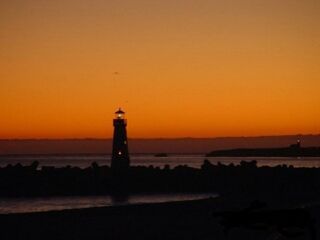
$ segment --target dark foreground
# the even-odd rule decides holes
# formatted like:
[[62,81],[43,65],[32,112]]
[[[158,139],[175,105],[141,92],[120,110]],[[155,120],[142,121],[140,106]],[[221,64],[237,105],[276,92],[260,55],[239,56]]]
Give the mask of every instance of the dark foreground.
[[318,239],[320,208],[316,203],[301,209],[302,205],[290,206],[285,203],[281,204],[274,204],[271,199],[267,208],[263,202],[235,199],[226,199],[218,198],[184,202],[164,203],[87,209],[25,214],[0,215],[0,239],[75,239],[79,240],[84,239],[187,239],[252,239],[256,240],[263,239]]
[[320,168],[295,168],[291,166],[284,165],[273,167],[258,167],[256,161],[247,162],[243,161],[238,165],[231,164],[227,165],[219,163],[216,165],[211,164],[208,160],[205,160],[200,169],[193,168],[186,166],[178,166],[172,169],[168,165],[162,169],[153,166],[147,167],[140,166],[132,167],[122,174],[114,171],[108,166],[100,166],[94,162],[91,167],[83,169],[69,166],[61,168],[47,167],[38,168],[38,163],[34,162],[29,166],[23,166],[19,164],[13,166],[9,165],[0,169],[0,197],[5,198],[28,197],[67,196],[77,196],[125,194],[148,193],[146,194],[159,193],[218,193],[224,196],[229,195],[235,196],[246,194],[260,196],[268,196],[272,195],[296,198],[301,196],[305,198],[316,199],[320,199]]
[[25,214],[0,215],[0,240],[25,239],[35,240],[40,239],[59,239],[74,240],[91,239],[95,240],[106,239],[200,239],[256,240],[307,239],[313,240],[319,239],[320,205],[320,168],[314,168],[308,169],[282,165],[273,168],[267,167],[257,167],[256,162],[241,162],[240,166],[219,164],[213,166],[209,161],[205,161],[200,169],[194,169],[183,165],[170,170],[168,166],[162,169],[152,167],[133,167],[124,175],[116,175],[109,167],[92,164],[91,168],[81,169],[69,167],[63,168],[47,168],[37,169],[37,162],[24,168],[20,165],[10,166],[0,169],[0,197],[18,197],[54,196],[69,195],[94,195],[144,193],[212,192],[219,193],[221,197],[216,199],[210,199],[187,202],[182,202],[112,207]]

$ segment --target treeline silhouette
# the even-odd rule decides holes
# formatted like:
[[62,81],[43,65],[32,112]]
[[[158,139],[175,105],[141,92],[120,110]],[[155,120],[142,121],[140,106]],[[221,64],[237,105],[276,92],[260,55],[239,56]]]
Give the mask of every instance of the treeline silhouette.
[[61,168],[49,167],[44,166],[39,169],[39,162],[33,162],[30,166],[14,165],[9,165],[0,169],[0,197],[25,197],[87,195],[121,194],[142,193],[201,192],[214,192],[225,196],[229,195],[270,196],[276,197],[287,196],[297,198],[301,197],[313,199],[320,197],[320,168],[295,168],[291,166],[282,165],[274,167],[257,167],[257,161],[247,162],[243,161],[238,165],[231,164],[225,165],[219,163],[216,165],[211,164],[208,160],[204,160],[201,169],[192,168],[185,165],[176,167],[171,169],[168,164],[163,168],[148,166],[150,167],[139,166],[131,167],[127,172],[113,172],[111,168],[107,166],[100,166],[96,163],[92,163],[90,167],[83,169],[69,166]]

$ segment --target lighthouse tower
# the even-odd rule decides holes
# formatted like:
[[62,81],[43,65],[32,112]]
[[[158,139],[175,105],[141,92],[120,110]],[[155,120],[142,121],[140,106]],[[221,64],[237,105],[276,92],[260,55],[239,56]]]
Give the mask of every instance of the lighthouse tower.
[[130,162],[128,148],[127,135],[126,131],[127,121],[124,117],[125,116],[125,112],[120,109],[122,108],[119,108],[115,113],[115,117],[113,120],[114,131],[113,140],[113,147],[111,164],[111,168],[116,171],[122,171],[128,169],[129,167]]

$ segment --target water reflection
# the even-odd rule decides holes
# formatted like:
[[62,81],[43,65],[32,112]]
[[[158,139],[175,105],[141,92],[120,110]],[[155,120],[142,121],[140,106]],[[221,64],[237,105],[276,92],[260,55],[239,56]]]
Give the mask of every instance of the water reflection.
[[163,194],[145,195],[145,194],[125,196],[89,196],[67,197],[57,197],[35,198],[14,198],[0,199],[0,214],[16,213],[37,212],[70,209],[75,209],[95,207],[112,206],[125,205],[132,204],[155,203],[166,202],[179,201],[194,200],[206,198],[211,197],[217,197],[218,195],[213,193],[209,194],[191,194]]

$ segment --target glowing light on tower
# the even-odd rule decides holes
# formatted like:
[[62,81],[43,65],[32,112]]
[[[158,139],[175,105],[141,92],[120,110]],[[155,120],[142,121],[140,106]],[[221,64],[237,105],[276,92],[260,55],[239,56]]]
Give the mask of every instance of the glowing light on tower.
[[115,113],[115,117],[113,120],[114,131],[113,140],[113,149],[112,154],[111,169],[119,171],[124,170],[129,168],[130,163],[128,147],[127,140],[127,133],[126,131],[127,121],[125,118],[125,112],[120,109],[122,108],[119,108]]

